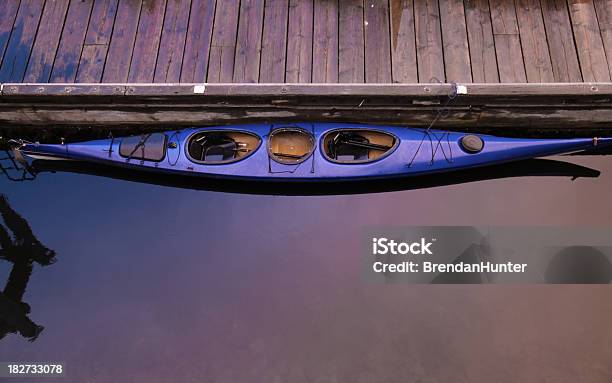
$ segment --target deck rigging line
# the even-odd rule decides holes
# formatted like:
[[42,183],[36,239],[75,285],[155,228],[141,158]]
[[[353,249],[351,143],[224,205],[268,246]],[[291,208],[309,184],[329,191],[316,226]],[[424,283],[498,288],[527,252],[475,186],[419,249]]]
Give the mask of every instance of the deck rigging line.
[[145,148],[146,142],[150,137],[153,133],[150,133],[142,135],[140,140],[134,148],[129,155],[126,160],[126,162],[129,162],[133,157],[133,156],[140,147],[142,152],[142,157],[141,164],[144,163],[145,153]]
[[[411,168],[425,140],[429,139],[431,146],[431,158],[430,165],[433,165],[438,148],[440,147],[445,160],[449,163],[453,163],[452,147],[450,144],[449,131],[443,133],[439,138],[435,133],[430,133],[430,131],[438,120],[449,115],[451,103],[456,99],[457,93],[457,82],[450,82],[451,89],[444,104],[438,110],[436,115],[429,124],[425,130],[423,130],[423,136],[416,149],[413,156],[407,166]],[[449,155],[447,156],[442,143],[445,137],[449,148]],[[437,141],[435,147],[433,143],[432,134]]]

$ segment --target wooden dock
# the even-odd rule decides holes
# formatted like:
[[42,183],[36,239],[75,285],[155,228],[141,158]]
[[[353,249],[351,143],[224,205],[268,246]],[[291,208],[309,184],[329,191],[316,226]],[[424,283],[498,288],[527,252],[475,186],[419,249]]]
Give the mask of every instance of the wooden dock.
[[585,127],[604,128],[612,126],[612,0],[4,0],[0,23],[0,123],[4,125],[57,125],[204,124],[277,119],[355,121],[427,125],[456,92],[441,126],[466,128],[493,127]]

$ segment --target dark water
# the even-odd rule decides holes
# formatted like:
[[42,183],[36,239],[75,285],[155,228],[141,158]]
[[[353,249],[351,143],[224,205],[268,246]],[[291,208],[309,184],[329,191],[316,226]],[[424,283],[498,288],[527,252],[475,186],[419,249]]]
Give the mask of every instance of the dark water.
[[[39,242],[56,251],[56,263],[43,267],[35,263],[23,300],[31,306],[30,320],[46,328],[33,343],[13,333],[0,340],[0,361],[62,361],[67,367],[66,382],[376,382],[518,382],[608,382],[612,380],[612,290],[609,286],[491,285],[390,285],[367,283],[361,276],[358,238],[365,225],[517,225],[612,226],[612,157],[575,157],[570,160],[603,171],[598,179],[538,178],[503,179],[428,189],[356,196],[310,197],[256,196],[176,189],[74,174],[45,174],[33,182],[15,184],[2,180],[0,186],[12,208],[27,220]],[[11,263],[0,262],[0,284],[8,279]]]

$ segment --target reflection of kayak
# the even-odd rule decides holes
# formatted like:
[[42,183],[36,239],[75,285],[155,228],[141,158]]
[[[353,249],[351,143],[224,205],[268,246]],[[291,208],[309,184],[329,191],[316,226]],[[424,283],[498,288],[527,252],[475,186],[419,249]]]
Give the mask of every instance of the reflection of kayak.
[[91,162],[75,161],[58,161],[36,160],[32,162],[31,170],[36,174],[48,172],[65,172],[92,175],[142,183],[186,189],[255,194],[280,195],[327,195],[372,193],[429,188],[480,181],[513,177],[544,176],[569,177],[573,179],[585,177],[594,178],[600,175],[599,171],[571,163],[547,159],[530,159],[470,169],[457,170],[446,174],[442,177],[435,173],[411,177],[396,177],[377,180],[373,182],[367,179],[352,181],[336,181],[301,183],[277,181],[279,182],[251,182],[247,179],[238,179],[193,177],[176,174],[146,172]]
[[186,129],[175,131],[60,145],[24,143],[18,150],[31,159],[66,159],[83,162],[94,162],[119,167],[148,170],[153,172],[259,181],[336,181],[391,178],[454,171],[538,157],[589,150],[597,146],[610,146],[612,138],[544,139],[521,139],[399,127],[388,127],[352,124],[300,124],[269,125],[261,124]]

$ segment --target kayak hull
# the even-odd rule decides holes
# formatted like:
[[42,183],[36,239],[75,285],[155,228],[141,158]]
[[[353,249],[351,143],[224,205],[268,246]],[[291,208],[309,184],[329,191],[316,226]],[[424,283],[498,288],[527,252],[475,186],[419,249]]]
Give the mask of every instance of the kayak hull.
[[[285,181],[314,182],[389,178],[432,174],[480,167],[539,157],[591,150],[595,148],[612,145],[612,138],[542,139],[528,139],[501,137],[488,135],[468,135],[464,133],[401,127],[388,127],[356,124],[304,123],[300,124],[257,124],[184,129],[155,135],[157,142],[153,142],[153,137],[143,136],[141,140],[133,138],[117,138],[59,145],[37,144],[25,144],[19,149],[24,155],[33,159],[61,159],[98,163],[125,168],[202,177],[241,179],[253,181]],[[368,152],[385,151],[383,155],[365,155],[366,159],[343,162],[329,156],[331,138],[349,130],[353,137],[391,137],[384,149],[368,148],[369,141],[342,143],[359,147]],[[200,136],[206,139],[213,133],[217,135],[233,135],[245,141],[252,140],[246,149],[234,147],[234,151],[243,153],[230,160],[208,161],[201,152],[194,154],[193,150],[194,140]],[[294,150],[305,141],[305,136],[312,147],[301,156],[274,152],[284,147]],[[466,145],[466,136],[476,142],[476,148]],[[284,134],[277,143],[272,139],[277,132]],[[219,143],[213,150],[224,146]],[[282,130],[294,130],[288,134]],[[145,144],[138,146],[144,140]]]

